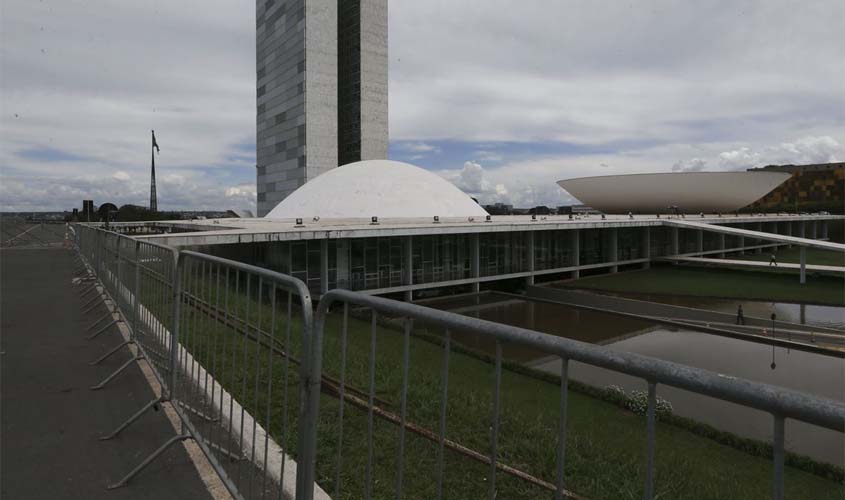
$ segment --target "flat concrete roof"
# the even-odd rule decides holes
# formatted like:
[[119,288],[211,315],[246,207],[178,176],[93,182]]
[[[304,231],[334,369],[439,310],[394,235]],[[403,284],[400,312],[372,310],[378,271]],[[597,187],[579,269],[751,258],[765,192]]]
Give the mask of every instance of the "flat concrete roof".
[[333,219],[303,220],[303,224],[297,225],[293,219],[235,218],[146,222],[140,223],[120,223],[126,226],[165,226],[181,232],[168,234],[138,235],[146,240],[173,246],[192,246],[258,242],[377,237],[441,234],[454,234],[519,231],[539,231],[546,230],[660,226],[669,221],[693,221],[706,224],[725,224],[831,220],[845,220],[845,216],[831,215],[730,215],[706,214],[681,218],[665,216],[659,218],[654,215],[607,215],[604,219],[599,215],[577,215],[571,219],[566,215],[537,216],[534,221],[530,215],[520,216],[491,216],[491,221],[486,221],[483,217],[452,219],[441,218],[437,223],[431,218],[397,219],[380,219],[375,223],[362,219]]

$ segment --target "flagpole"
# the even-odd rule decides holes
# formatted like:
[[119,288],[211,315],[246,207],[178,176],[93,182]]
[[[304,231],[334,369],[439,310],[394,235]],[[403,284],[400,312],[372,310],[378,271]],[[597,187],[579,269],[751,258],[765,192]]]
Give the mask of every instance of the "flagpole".
[[157,195],[156,190],[155,167],[155,152],[156,142],[155,140],[154,129],[151,133],[152,140],[151,143],[151,175],[150,198],[150,212],[155,213],[157,212]]

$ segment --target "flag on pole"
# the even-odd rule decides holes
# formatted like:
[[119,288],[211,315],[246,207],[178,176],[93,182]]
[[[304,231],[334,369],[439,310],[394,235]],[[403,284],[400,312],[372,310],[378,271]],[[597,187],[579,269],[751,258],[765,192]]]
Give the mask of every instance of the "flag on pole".
[[155,138],[154,131],[152,131],[152,146],[160,155],[160,150]]

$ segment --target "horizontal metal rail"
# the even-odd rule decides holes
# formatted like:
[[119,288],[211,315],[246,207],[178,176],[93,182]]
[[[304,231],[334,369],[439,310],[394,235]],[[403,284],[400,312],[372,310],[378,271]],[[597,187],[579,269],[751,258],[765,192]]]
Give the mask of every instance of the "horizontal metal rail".
[[[286,374],[284,392],[273,387],[272,361],[263,352],[279,356],[278,341],[272,334],[276,330],[276,291],[288,293],[287,316],[287,337],[290,341],[291,299],[297,296],[298,318],[302,325],[303,360],[295,365],[303,377],[308,369],[307,348],[310,344],[312,307],[307,288],[297,279],[264,269],[195,252],[183,251],[97,228],[77,224],[71,232],[74,243],[87,268],[97,279],[120,320],[130,327],[130,337],[93,363],[99,363],[125,346],[134,345],[138,353],[96,387],[101,389],[129,364],[143,360],[149,363],[162,388],[162,395],[151,401],[104,438],[112,439],[160,402],[169,402],[182,423],[182,431],[113,486],[124,486],[170,445],[188,438],[195,441],[234,498],[274,498],[296,494],[294,468],[286,456],[289,452],[278,447],[270,436],[271,412],[283,397],[283,414],[287,415],[288,399],[294,412],[300,405],[299,391],[293,386],[289,399]],[[229,282],[222,280],[223,274],[241,277],[244,288],[232,291]],[[227,329],[236,331],[244,340],[218,344]],[[249,413],[234,397],[235,393],[257,405],[262,398],[262,405],[250,408]],[[285,372],[290,364],[288,352],[282,352]],[[272,305],[264,321],[261,315],[268,302]],[[271,370],[266,382],[257,374]],[[107,315],[97,320],[91,328],[98,326]],[[247,388],[246,379],[256,377]],[[238,357],[224,359],[237,351]],[[292,476],[285,485],[285,475]],[[227,304],[218,301],[225,296]]]
[[[491,464],[489,476],[490,498],[496,497],[495,489],[501,362],[501,345],[505,343],[518,345],[559,357],[562,362],[561,427],[559,437],[557,496],[564,495],[563,467],[566,403],[564,388],[568,382],[567,362],[575,361],[644,379],[648,385],[646,472],[644,492],[646,498],[652,499],[655,428],[656,394],[658,384],[670,386],[770,413],[775,427],[773,498],[780,500],[783,495],[783,438],[778,439],[778,432],[783,433],[782,421],[788,418],[845,433],[845,403],[822,398],[783,388],[631,353],[614,351],[603,347],[543,333],[362,293],[343,290],[331,290],[322,297],[316,312],[311,351],[311,372],[305,391],[307,395],[306,419],[317,422],[319,415],[319,395],[322,370],[322,352],[327,318],[332,305],[338,303],[372,309],[374,318],[376,312],[423,323],[427,326],[440,327],[447,331],[461,331],[485,336],[496,342],[494,401],[491,440]],[[374,371],[375,343],[375,322],[373,318],[370,366]],[[372,479],[372,467],[366,469],[366,486]],[[300,436],[311,444],[316,441],[316,435]],[[401,369],[406,372],[409,360],[406,352]],[[402,456],[397,462],[398,473],[401,478]],[[402,496],[401,483],[397,488],[396,495]],[[402,391],[407,391],[407,380],[403,380]],[[369,401],[370,422],[373,404]],[[442,484],[442,477],[437,477],[438,484]],[[442,428],[439,440],[443,441]],[[372,435],[367,441],[372,444]],[[403,415],[401,426],[405,426]],[[439,403],[445,406],[445,399]],[[444,386],[443,397],[447,394]]]

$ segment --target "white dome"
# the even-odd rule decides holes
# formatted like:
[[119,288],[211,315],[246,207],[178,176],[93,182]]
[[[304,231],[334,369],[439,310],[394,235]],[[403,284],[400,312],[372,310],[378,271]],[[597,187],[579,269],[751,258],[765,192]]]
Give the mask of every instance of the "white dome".
[[265,218],[308,218],[317,217],[330,219],[347,218],[369,218],[376,216],[381,218],[452,217],[467,217],[484,216],[488,213],[470,197],[444,178],[421,168],[402,162],[386,160],[370,160],[348,164],[332,169],[308,182],[292,193],[267,214]]

